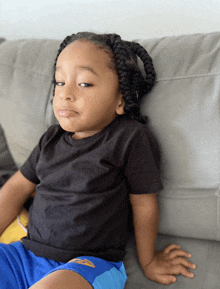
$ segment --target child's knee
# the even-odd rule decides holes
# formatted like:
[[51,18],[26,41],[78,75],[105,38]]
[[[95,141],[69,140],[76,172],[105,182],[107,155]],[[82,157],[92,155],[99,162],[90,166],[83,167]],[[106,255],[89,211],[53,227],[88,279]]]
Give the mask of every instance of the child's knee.
[[93,288],[84,277],[83,277],[77,273],[69,270],[58,270],[48,275],[32,286],[30,289],[64,289],[62,288],[69,289],[91,289]]

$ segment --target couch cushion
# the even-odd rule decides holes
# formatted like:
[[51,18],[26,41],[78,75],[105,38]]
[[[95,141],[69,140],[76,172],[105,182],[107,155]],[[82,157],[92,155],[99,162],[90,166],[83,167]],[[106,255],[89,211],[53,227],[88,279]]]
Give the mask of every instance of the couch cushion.
[[10,153],[7,145],[3,130],[0,124],[0,187],[3,186],[3,185],[6,181],[17,169]]
[[[9,150],[7,144],[4,133],[0,123],[0,187],[4,184],[9,177],[16,171],[16,167]],[[4,42],[5,40],[4,38],[0,38],[0,44]],[[0,118],[0,122],[1,124],[1,120]]]
[[180,245],[182,250],[188,252],[193,256],[189,260],[197,265],[197,268],[194,270],[189,270],[195,274],[195,278],[187,278],[182,275],[177,276],[177,282],[168,286],[157,283],[149,280],[145,277],[143,272],[140,267],[137,256],[136,251],[134,239],[129,240],[127,248],[127,253],[125,257],[124,262],[128,279],[126,284],[125,289],[185,289],[218,289],[220,282],[219,266],[220,252],[220,242],[216,241],[204,240],[200,240],[191,238],[177,237],[166,235],[161,235],[159,234],[157,239],[156,250],[160,251],[166,247],[171,244],[176,244]]
[[55,121],[52,112],[51,104],[52,92],[52,72],[54,61],[60,41],[54,40],[22,40],[18,41],[5,41],[0,47],[0,112],[1,122],[12,155],[18,167],[22,165],[38,141],[43,132]]
[[162,177],[165,189],[159,193],[160,219],[159,232],[174,235],[219,240],[220,236],[219,209],[220,157],[220,122],[219,107],[220,85],[220,33],[211,33],[209,34],[201,34],[162,38],[148,41],[142,41],[142,45],[146,47],[153,58],[157,74],[157,82],[149,96],[144,99],[142,106],[143,112],[150,117],[152,128],[161,144],[162,154]]

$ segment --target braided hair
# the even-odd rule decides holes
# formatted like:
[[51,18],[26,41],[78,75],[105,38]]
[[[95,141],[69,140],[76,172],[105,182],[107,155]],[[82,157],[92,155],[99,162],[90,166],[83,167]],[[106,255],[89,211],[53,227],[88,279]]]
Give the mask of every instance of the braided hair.
[[[99,49],[103,49],[110,57],[111,60],[109,66],[112,69],[117,72],[119,80],[119,85],[125,104],[124,110],[125,112],[124,116],[134,119],[142,123],[147,124],[147,116],[140,115],[140,102],[143,96],[151,90],[155,82],[155,72],[151,58],[145,49],[140,44],[133,42],[123,41],[119,35],[115,34],[98,34],[90,32],[80,32],[66,37],[60,45],[55,62],[55,67],[56,67],[57,60],[60,54],[68,45],[77,40],[90,41],[97,45]],[[145,76],[144,77],[137,63],[137,55],[142,60],[145,72]],[[54,70],[54,83],[55,81],[55,69]],[[54,90],[55,92],[55,85]]]

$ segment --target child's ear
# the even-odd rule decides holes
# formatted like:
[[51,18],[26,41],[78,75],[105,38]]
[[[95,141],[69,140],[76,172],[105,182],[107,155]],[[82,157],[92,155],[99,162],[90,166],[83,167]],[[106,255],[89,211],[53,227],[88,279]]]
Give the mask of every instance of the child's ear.
[[125,113],[124,110],[125,103],[121,93],[120,93],[117,107],[116,108],[116,113],[119,115],[121,115]]

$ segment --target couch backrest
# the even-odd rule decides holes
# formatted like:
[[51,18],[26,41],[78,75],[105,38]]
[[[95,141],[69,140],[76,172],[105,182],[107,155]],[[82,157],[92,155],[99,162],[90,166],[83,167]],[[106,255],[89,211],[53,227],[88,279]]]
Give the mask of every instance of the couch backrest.
[[0,113],[1,123],[5,133],[9,148],[18,167],[22,165],[38,141],[40,137],[55,120],[52,111],[52,106],[51,102],[52,98],[52,74],[54,61],[59,45],[60,41],[52,40],[22,40],[20,41],[6,41],[0,47]]
[[[220,136],[219,129],[220,125],[219,110],[220,76],[220,33],[209,33],[138,41],[148,50],[152,57],[157,74],[157,82],[151,93],[142,100],[142,112],[150,117],[150,124],[160,143],[162,152],[162,160],[161,173],[164,186],[164,190],[158,194],[161,214],[159,232],[176,235],[220,240],[219,207],[220,157]],[[11,153],[18,167],[24,162],[44,131],[55,121],[52,111],[51,101],[52,97],[52,74],[54,61],[60,41],[54,40],[38,40],[7,41],[0,45],[0,118]]]
[[161,144],[162,152],[162,177],[165,189],[159,194],[160,214],[160,224],[159,231],[163,233],[190,237],[220,240],[219,206],[220,202],[219,196],[220,172],[220,66],[220,33],[216,33],[189,35],[174,37],[142,42],[152,56],[157,73],[157,82],[153,90],[143,102],[142,107],[144,112],[150,117],[153,130]]

